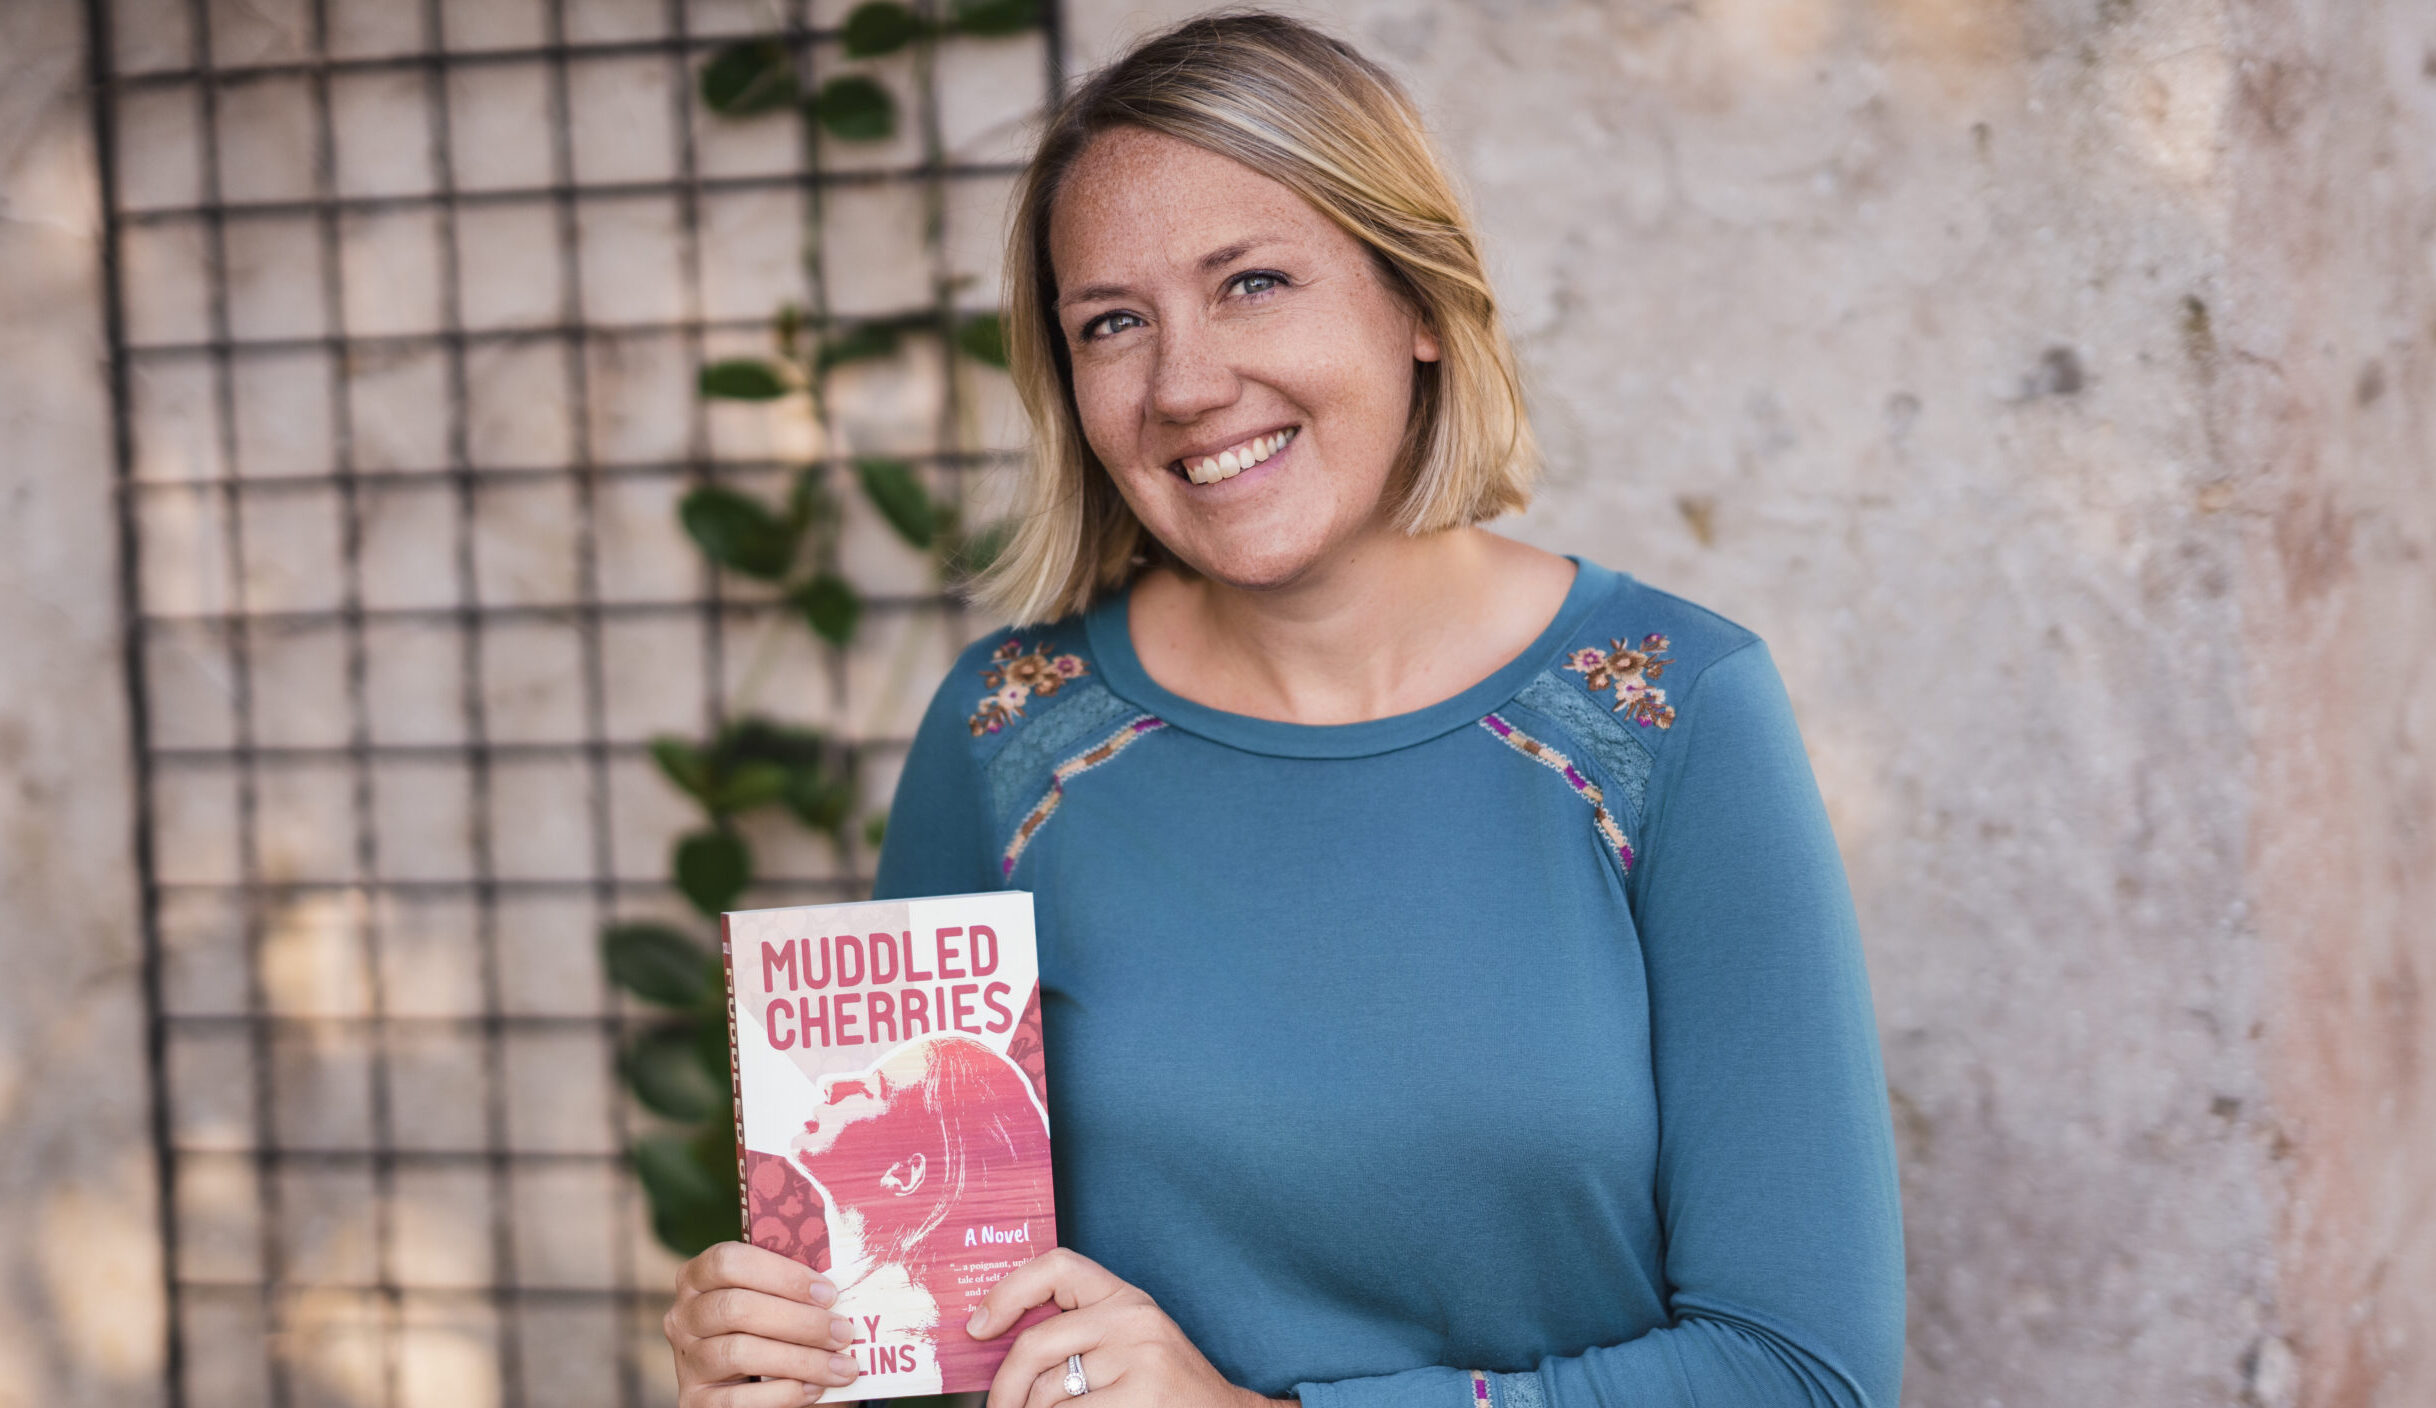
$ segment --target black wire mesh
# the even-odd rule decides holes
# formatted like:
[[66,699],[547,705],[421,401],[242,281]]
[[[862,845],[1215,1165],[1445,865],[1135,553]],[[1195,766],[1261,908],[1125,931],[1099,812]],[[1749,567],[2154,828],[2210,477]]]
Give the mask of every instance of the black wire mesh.
[[[835,147],[798,122],[727,131],[698,109],[692,67],[727,39],[779,33],[812,79],[837,62],[837,13],[796,0],[87,0],[104,237],[155,1139],[170,1316],[170,1404],[643,1403],[667,1372],[657,1332],[667,1268],[620,1162],[632,1119],[613,1061],[630,1016],[599,974],[593,937],[610,918],[677,913],[664,856],[684,814],[645,756],[651,732],[710,732],[746,692],[783,690],[771,711],[842,731],[879,802],[912,716],[888,702],[928,684],[906,636],[924,622],[940,660],[964,625],[924,573],[873,549],[866,621],[898,623],[895,652],[772,652],[769,602],[731,599],[674,528],[674,498],[698,482],[768,485],[803,461],[808,447],[691,396],[705,359],[759,349],[782,296],[840,320],[983,311],[1015,137],[987,114],[1032,111],[1061,82],[1056,6],[1030,37],[919,46],[883,74],[910,113],[904,136],[873,151]],[[875,371],[834,398],[870,445],[918,463],[942,491],[1009,457],[974,428],[978,396],[943,337],[928,373]],[[764,842],[763,853],[801,862],[758,882],[765,903],[850,897],[867,887],[868,855]]]

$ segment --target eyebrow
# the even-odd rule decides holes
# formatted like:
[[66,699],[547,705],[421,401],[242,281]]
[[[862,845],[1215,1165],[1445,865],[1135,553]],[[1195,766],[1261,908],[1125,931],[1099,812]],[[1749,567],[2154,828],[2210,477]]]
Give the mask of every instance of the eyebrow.
[[[1262,235],[1238,241],[1209,252],[1197,260],[1197,268],[1204,273],[1212,272],[1239,259],[1256,248],[1279,242],[1279,237]],[[1061,309],[1080,304],[1123,298],[1133,291],[1129,286],[1115,284],[1094,284],[1076,290],[1060,298],[1057,305]]]

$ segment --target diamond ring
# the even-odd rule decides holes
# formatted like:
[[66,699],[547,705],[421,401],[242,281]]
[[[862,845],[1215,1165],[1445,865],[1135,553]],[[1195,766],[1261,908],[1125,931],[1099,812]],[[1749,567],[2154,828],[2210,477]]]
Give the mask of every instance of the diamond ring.
[[1081,1355],[1075,1354],[1069,1356],[1066,1373],[1061,1384],[1065,1393],[1070,1397],[1082,1396],[1090,1390],[1083,1369]]

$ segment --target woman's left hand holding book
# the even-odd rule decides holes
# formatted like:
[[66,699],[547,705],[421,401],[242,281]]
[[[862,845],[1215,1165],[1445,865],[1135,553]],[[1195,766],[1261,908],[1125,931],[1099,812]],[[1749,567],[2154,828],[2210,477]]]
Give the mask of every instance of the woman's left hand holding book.
[[986,1408],[1046,1408],[1068,1397],[1069,1358],[1080,1355],[1088,1393],[1109,1393],[1103,1408],[1264,1408],[1295,1400],[1273,1400],[1228,1382],[1147,1294],[1071,1248],[1051,1248],[1010,1271],[986,1293],[966,1330],[980,1340],[1001,1334],[1033,1306],[1055,1303],[1062,1311],[1018,1334],[992,1382]]
[[796,1408],[817,1398],[824,1389],[853,1381],[860,1368],[847,1349],[853,1338],[852,1322],[830,1311],[838,1292],[826,1277],[779,1253],[734,1240],[714,1245],[687,1262],[678,1275],[675,1300],[663,1323],[674,1353],[679,1385],[678,1408]]

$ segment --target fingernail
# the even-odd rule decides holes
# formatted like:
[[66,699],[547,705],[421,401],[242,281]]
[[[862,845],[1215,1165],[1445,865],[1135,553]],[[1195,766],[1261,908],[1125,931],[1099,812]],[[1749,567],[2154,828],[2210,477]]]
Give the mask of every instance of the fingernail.
[[968,1333],[975,1336],[982,1334],[988,1322],[988,1311],[986,1306],[977,1307],[968,1321]]
[[843,1344],[850,1344],[854,1336],[854,1324],[850,1318],[843,1316],[834,1316],[830,1328],[832,1338]]
[[853,1356],[841,1353],[832,1355],[830,1363],[834,1372],[853,1378],[859,1371],[859,1366]]
[[825,1307],[834,1303],[838,1294],[834,1285],[824,1278],[815,1276],[811,1282],[808,1294],[811,1302],[817,1306]]

